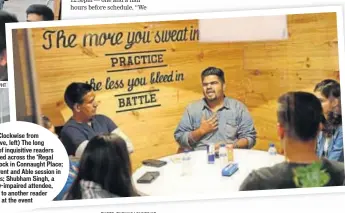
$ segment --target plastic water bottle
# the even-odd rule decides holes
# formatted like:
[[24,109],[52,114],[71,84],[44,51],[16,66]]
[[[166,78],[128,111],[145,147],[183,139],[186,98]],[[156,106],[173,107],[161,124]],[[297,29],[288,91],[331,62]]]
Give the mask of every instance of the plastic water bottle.
[[274,144],[272,143],[270,143],[268,151],[269,155],[276,155],[277,153],[277,151]]
[[191,174],[191,156],[188,150],[184,150],[184,153],[182,159],[182,174],[183,176]]
[[228,163],[228,155],[227,150],[225,144],[221,144],[221,145],[219,149],[219,157],[221,169],[223,169]]

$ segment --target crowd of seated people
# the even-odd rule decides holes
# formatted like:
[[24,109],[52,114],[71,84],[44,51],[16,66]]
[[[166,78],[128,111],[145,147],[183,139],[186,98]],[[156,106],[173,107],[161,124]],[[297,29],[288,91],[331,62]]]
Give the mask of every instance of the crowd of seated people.
[[277,164],[271,167],[267,167],[252,171],[240,186],[240,191],[255,190],[279,189],[294,188],[316,187],[333,186],[341,186],[344,181],[344,163],[318,156],[314,149],[318,143],[318,134],[322,131],[323,111],[320,100],[315,95],[305,92],[288,92],[280,97],[278,101],[278,108],[277,112],[278,124],[278,133],[284,152],[286,158],[285,162]]
[[[305,187],[304,180],[299,180],[299,172],[311,166],[316,169],[315,174],[329,177],[321,183],[309,183],[313,186],[335,186],[342,185],[344,180],[344,164],[340,91],[340,85],[337,81],[327,79],[315,85],[314,94],[305,92],[289,92],[281,96],[278,101],[278,135],[282,144],[284,154],[287,162],[252,172],[244,181],[239,189],[243,190],[278,189],[286,188]],[[214,67],[209,67],[201,72],[201,79],[204,98],[188,105],[180,122],[174,134],[176,140],[183,149],[198,150],[213,144],[219,147],[219,143],[230,143],[236,148],[252,148],[256,142],[256,131],[251,117],[245,105],[238,101],[225,95],[225,80],[224,73],[221,69]]]
[[[271,167],[263,168],[251,172],[241,185],[240,190],[283,189],[282,188],[336,186],[344,184],[344,163],[342,128],[340,85],[336,80],[323,80],[315,86],[314,94],[305,92],[289,92],[284,94],[279,98],[277,111],[278,125],[278,135],[282,144],[286,161]],[[66,104],[72,112],[72,116],[63,127],[59,137],[70,157],[70,173],[68,181],[56,200],[67,199],[81,199],[138,196],[131,180],[132,173],[130,155],[134,150],[132,142],[110,118],[96,113],[98,104],[96,96],[89,84],[73,82],[66,89],[64,96]],[[225,95],[225,80],[223,71],[215,67],[209,67],[202,72],[201,77],[204,98],[189,105],[186,110],[174,133],[174,137],[180,146],[192,150],[204,149],[208,144],[220,142],[232,143],[235,148],[252,148],[256,142],[256,131],[250,113],[244,104]],[[12,15],[0,10],[0,29],[4,31],[6,23],[19,21]],[[6,60],[6,43],[0,39],[1,55],[0,65],[4,67]],[[55,129],[48,117],[42,117],[42,124],[55,134]],[[302,172],[312,168],[314,177],[319,181],[308,180]],[[1,38],[5,37],[4,32],[0,32]]]
[[[251,190],[277,189],[308,187],[339,186],[344,184],[343,148],[341,122],[340,84],[333,80],[325,80],[316,85],[314,94],[306,92],[289,92],[282,95],[278,100],[277,116],[278,124],[278,133],[286,159],[283,163],[253,171],[248,176],[238,189],[242,191]],[[84,83],[74,83],[69,84],[65,92],[65,102],[72,111],[73,115],[66,123],[61,131],[60,138],[71,158],[71,165],[69,178],[64,188],[55,200],[68,199],[85,199],[115,197],[139,196],[132,184],[130,154],[133,150],[133,145],[127,137],[110,118],[96,113],[98,103],[95,99],[95,94],[90,86]],[[202,79],[210,81],[209,85],[205,85],[205,97],[200,104],[206,106],[214,100],[221,100],[215,110],[225,110],[236,107],[243,112],[248,112],[241,103],[225,97],[222,89],[224,81],[217,76],[223,74],[219,70],[212,68],[202,73]],[[188,136],[197,125],[187,122],[183,117],[175,132],[175,137],[181,146],[198,149],[201,147],[196,139]],[[248,113],[247,133],[255,141],[255,130]],[[313,179],[309,180],[303,175],[303,171],[310,169],[312,168],[317,181]],[[202,108],[200,122],[214,122],[211,117],[213,112],[208,114],[211,118],[207,121],[202,114],[203,110],[212,110],[211,106]],[[194,106],[188,106],[186,113],[196,116],[199,114],[192,110]],[[43,117],[46,128],[51,130],[52,126],[47,118]],[[247,138],[245,145],[236,148],[252,148]],[[212,130],[203,134],[207,135],[217,130]],[[202,144],[212,143],[211,139]],[[231,143],[235,142],[237,138],[232,138]],[[229,117],[230,121],[237,120]],[[222,120],[222,116],[216,119]]]

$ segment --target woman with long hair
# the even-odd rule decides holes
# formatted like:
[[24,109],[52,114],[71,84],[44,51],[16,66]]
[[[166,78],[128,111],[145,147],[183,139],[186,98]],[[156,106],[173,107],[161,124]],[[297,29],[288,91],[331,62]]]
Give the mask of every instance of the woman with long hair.
[[326,79],[317,84],[314,89],[315,94],[321,102],[323,110],[323,127],[318,137],[318,141],[316,149],[318,156],[328,158],[328,159],[337,161],[344,162],[343,138],[342,125],[341,99],[340,92],[340,85],[336,80]]
[[91,139],[87,145],[81,157],[79,164],[79,169],[78,174],[74,182],[69,191],[66,195],[65,199],[69,200],[82,199],[111,198],[112,197],[127,197],[138,196],[133,186],[131,177],[132,173],[130,158],[128,152],[126,142],[119,136],[115,134],[98,135]]

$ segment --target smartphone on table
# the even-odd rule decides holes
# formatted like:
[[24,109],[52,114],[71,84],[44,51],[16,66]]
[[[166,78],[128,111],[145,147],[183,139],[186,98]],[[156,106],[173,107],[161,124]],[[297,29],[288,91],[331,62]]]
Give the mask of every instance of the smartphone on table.
[[140,177],[137,181],[137,183],[151,183],[159,177],[160,173],[157,171],[149,171],[151,172],[147,172]]
[[154,167],[157,167],[158,168],[163,166],[167,164],[167,162],[165,161],[153,159],[146,159],[148,160],[144,160],[143,163],[142,161],[143,165]]

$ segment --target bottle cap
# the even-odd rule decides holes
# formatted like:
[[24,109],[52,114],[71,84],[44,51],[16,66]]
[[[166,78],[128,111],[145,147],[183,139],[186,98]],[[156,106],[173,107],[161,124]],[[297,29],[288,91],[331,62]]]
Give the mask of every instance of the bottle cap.
[[274,143],[270,143],[270,147],[274,147],[276,145]]

